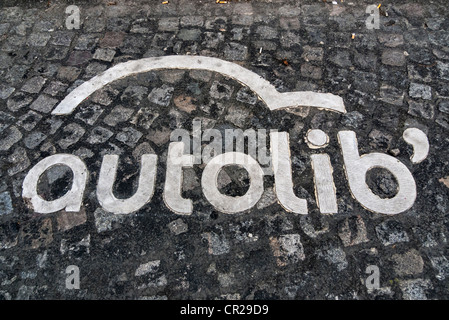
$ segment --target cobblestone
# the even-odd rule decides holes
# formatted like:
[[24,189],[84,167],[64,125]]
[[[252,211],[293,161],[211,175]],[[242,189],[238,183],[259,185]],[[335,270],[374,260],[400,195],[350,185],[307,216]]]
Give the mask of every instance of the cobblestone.
[[29,149],[33,149],[40,145],[47,137],[46,135],[41,132],[40,132],[36,131],[38,132],[33,132],[24,138],[24,142],[25,146]]
[[97,144],[106,142],[113,134],[113,132],[105,128],[101,127],[95,127],[92,131],[87,140],[88,143],[93,144]]
[[116,139],[121,142],[131,147],[134,147],[142,136],[143,134],[140,132],[130,127],[129,128],[125,128],[120,132],[117,134]]
[[403,254],[395,254],[392,258],[395,264],[395,270],[397,274],[401,276],[408,275],[419,274],[423,272],[424,262],[422,258],[417,251],[413,249]]
[[396,221],[390,220],[392,221],[386,221],[376,226],[376,231],[377,235],[383,244],[383,245],[387,246],[398,243],[405,242],[409,241],[409,238],[407,234],[403,229],[402,225]]
[[111,62],[113,59],[116,53],[116,51],[111,49],[105,48],[100,48],[96,50],[94,56],[93,54],[93,59],[101,60],[102,61]]
[[167,107],[169,104],[172,98],[174,88],[166,85],[161,86],[163,87],[153,89],[148,96],[148,100],[153,103],[160,106]]
[[12,214],[13,210],[12,202],[9,192],[5,191],[5,192],[0,193],[0,215]]
[[400,283],[400,287],[402,291],[403,295],[404,300],[428,300],[427,295],[427,291],[432,288],[429,280],[417,279],[412,279],[414,280],[409,280],[401,281]]
[[51,111],[58,101],[58,100],[44,94],[41,94],[30,106],[30,108],[36,111],[47,113],[51,112]]
[[406,61],[406,56],[403,51],[394,49],[387,49],[383,51],[381,59],[382,59],[382,63],[391,66],[401,66],[405,65]]
[[36,76],[27,81],[23,87],[20,90],[28,93],[39,93],[46,81],[46,79],[42,77],[38,76]]
[[58,141],[58,145],[63,149],[66,149],[77,142],[84,135],[85,131],[81,126],[75,123],[70,123],[72,124],[69,124],[63,128],[63,138]]
[[225,59],[232,61],[242,61],[246,59],[248,54],[248,47],[237,43],[232,42],[225,45],[224,54]]
[[418,102],[410,100],[408,103],[409,106],[408,113],[415,116],[420,117],[427,119],[433,119],[434,115],[434,105],[428,102]]
[[4,100],[8,98],[15,90],[15,88],[2,85],[0,88],[0,99]]
[[410,97],[417,98],[421,98],[427,100],[431,100],[432,96],[432,91],[430,86],[416,83],[411,82],[413,83],[410,84],[409,95]]
[[404,96],[404,92],[401,90],[387,84],[382,84],[380,88],[380,99],[385,102],[391,104],[399,106],[403,106]]

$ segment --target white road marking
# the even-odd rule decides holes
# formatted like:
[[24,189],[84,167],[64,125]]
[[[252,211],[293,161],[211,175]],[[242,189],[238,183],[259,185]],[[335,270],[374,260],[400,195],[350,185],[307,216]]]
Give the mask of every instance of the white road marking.
[[259,96],[261,100],[265,102],[269,109],[273,110],[290,107],[307,106],[320,108],[342,113],[346,112],[342,97],[327,93],[319,93],[308,91],[279,93],[274,86],[255,73],[237,64],[216,58],[200,56],[192,56],[180,55],[176,56],[153,57],[130,61],[118,64],[82,84],[67,95],[57,107],[51,113],[55,115],[66,115],[72,113],[77,106],[93,93],[101,88],[114,81],[132,75],[162,69],[175,69],[206,70],[220,73],[236,80],[247,86]]

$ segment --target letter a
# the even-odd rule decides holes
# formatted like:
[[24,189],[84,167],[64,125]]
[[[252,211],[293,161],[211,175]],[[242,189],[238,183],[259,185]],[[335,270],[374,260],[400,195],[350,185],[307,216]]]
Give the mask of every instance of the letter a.
[[[395,214],[400,213],[412,207],[416,198],[416,186],[415,181],[409,170],[403,163],[391,156],[380,153],[370,153],[359,157],[358,147],[355,133],[352,131],[340,131],[338,134],[339,141],[342,151],[346,174],[351,192],[357,201],[358,201],[367,209],[375,212],[387,214]],[[376,167],[385,168],[394,175],[399,185],[397,194],[392,198],[383,199],[374,194],[365,181],[367,171]]]
[[66,14],[70,14],[66,19],[66,27],[68,30],[75,29],[80,29],[80,11],[78,6],[74,5],[70,5],[65,9]]
[[380,287],[380,274],[379,269],[377,266],[373,265],[369,265],[366,269],[366,274],[370,274],[367,278],[365,282],[366,288],[367,286],[368,291],[372,291],[374,289],[379,289]]
[[[88,174],[86,167],[82,160],[76,156],[68,154],[56,154],[46,158],[37,163],[28,173],[23,182],[22,193],[23,198],[27,200],[29,205],[31,205],[33,210],[38,213],[50,213],[65,209],[66,211],[75,212],[79,211],[82,203],[82,199]],[[64,196],[52,201],[45,200],[38,195],[37,191],[37,187],[40,176],[47,170],[56,165],[64,165],[69,167],[73,173],[73,177],[72,188]]]
[[68,274],[67,278],[66,279],[66,289],[72,290],[73,289],[80,289],[80,274],[78,266],[72,265],[71,265],[66,268],[66,274]]
[[366,9],[366,13],[369,13],[370,15],[366,20],[365,22],[366,28],[370,30],[373,29],[380,29],[380,16],[378,7],[375,5],[368,5]]

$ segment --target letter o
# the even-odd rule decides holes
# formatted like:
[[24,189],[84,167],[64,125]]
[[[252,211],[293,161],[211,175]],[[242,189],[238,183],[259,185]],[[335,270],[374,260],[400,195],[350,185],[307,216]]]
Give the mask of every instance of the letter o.
[[[219,155],[210,160],[203,171],[201,183],[203,192],[208,201],[218,210],[224,213],[232,214],[244,211],[250,209],[258,202],[262,195],[263,191],[263,179],[264,173],[257,161],[250,156],[243,153],[235,152],[228,152]],[[235,197],[224,195],[218,190],[217,181],[218,175],[222,168],[228,165],[237,165],[242,167],[248,172],[250,180],[250,186],[245,195],[239,197]]]

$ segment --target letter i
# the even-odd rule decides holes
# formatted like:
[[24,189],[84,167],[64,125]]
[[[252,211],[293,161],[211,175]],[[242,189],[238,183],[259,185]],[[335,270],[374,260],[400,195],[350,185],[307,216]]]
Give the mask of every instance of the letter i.
[[[314,178],[315,192],[317,203],[321,213],[326,214],[338,213],[338,210],[335,187],[332,174],[333,170],[331,164],[329,154],[315,154],[311,155],[312,167]],[[329,139],[326,133],[318,129],[308,130],[306,140],[310,148],[316,149],[325,147],[328,143]]]

